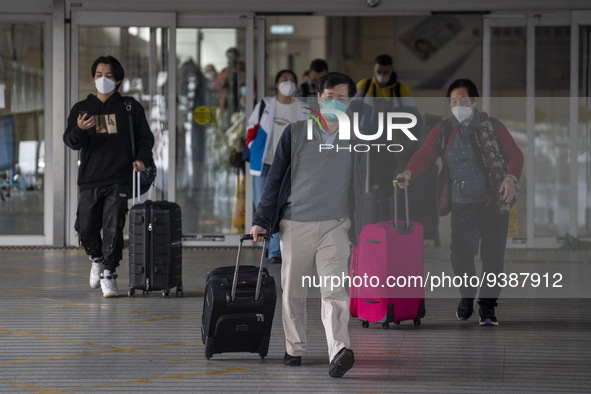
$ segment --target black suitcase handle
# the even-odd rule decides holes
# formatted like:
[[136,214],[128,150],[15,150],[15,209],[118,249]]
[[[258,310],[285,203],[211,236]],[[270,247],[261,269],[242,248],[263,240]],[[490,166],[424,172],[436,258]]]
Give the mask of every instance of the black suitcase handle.
[[[240,237],[240,240],[237,254],[234,274],[232,283],[231,296],[231,301],[234,302],[235,298],[238,279],[241,252],[243,241],[248,240],[252,240],[253,238],[251,234],[245,234]],[[262,280],[263,264],[267,241],[268,241],[269,237],[267,234],[258,234],[264,238],[262,251],[260,261],[254,300],[259,301]]]

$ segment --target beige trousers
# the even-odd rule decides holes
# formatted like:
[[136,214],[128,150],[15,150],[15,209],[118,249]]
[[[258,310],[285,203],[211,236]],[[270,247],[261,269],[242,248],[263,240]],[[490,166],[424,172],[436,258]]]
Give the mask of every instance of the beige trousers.
[[[321,317],[325,330],[330,361],[342,347],[350,347],[348,324],[350,315],[348,290],[342,284],[338,287],[334,287],[329,279],[324,287],[322,277],[341,277],[348,274],[348,264],[350,252],[350,243],[348,233],[351,224],[349,218],[345,219],[312,222],[297,222],[283,219],[280,223],[280,235],[282,255],[281,283],[283,288],[282,305],[283,309],[282,318],[286,340],[286,352],[294,357],[304,355],[306,344],[307,314],[307,299],[309,286],[320,287],[321,301]],[[308,276],[313,278],[315,274],[314,264],[318,273],[317,283],[307,281],[304,286],[302,278]]]

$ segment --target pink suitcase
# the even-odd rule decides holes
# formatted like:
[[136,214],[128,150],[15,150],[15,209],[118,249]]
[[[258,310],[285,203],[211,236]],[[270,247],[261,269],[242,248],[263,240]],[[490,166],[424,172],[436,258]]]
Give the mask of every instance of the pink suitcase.
[[[408,221],[408,200],[406,195],[406,221],[386,221],[364,226],[360,234],[358,245],[353,248],[352,253],[350,273],[351,282],[350,293],[350,307],[351,315],[358,318],[364,327],[369,327],[369,323],[381,323],[383,328],[389,328],[390,321],[397,324],[405,320],[412,320],[417,327],[425,314],[425,306],[424,289],[421,285],[423,276],[423,227],[420,223]],[[395,213],[397,203],[395,197]],[[397,278],[395,282],[392,278]]]

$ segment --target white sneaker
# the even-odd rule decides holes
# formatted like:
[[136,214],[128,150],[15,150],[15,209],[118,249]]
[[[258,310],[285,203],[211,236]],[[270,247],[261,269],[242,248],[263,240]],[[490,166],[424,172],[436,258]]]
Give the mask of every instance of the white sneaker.
[[89,281],[90,287],[95,289],[100,287],[100,280],[101,272],[104,270],[103,259],[102,257],[98,258],[94,258],[90,257],[92,264]]
[[105,268],[101,276],[100,283],[104,298],[118,297],[118,289],[116,280],[117,276],[116,272],[112,272]]

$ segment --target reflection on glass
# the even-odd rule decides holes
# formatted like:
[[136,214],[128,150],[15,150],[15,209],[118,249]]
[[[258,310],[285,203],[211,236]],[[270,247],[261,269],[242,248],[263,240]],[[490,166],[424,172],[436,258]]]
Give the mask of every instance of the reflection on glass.
[[534,160],[535,184],[534,236],[539,237],[564,237],[569,230],[570,219],[569,214],[570,162],[575,152],[569,152],[570,124],[569,120],[570,48],[570,26],[535,26],[535,85],[536,89],[535,108],[535,136],[534,141],[536,154]]
[[525,96],[526,84],[527,79],[526,77],[527,31],[526,27],[513,26],[515,27],[491,27],[491,53],[490,82],[491,94],[493,97],[510,96]]
[[245,200],[245,183],[244,164],[241,158],[242,146],[245,130],[245,68],[243,50],[237,46],[244,36],[244,31],[235,29],[177,29],[178,83],[177,129],[180,134],[177,139],[177,200],[184,210],[182,231],[186,234],[227,234],[244,232]]
[[0,23],[0,31],[6,33],[0,35],[0,224],[0,235],[43,234],[44,174],[45,167],[44,128],[44,100],[43,23]]

